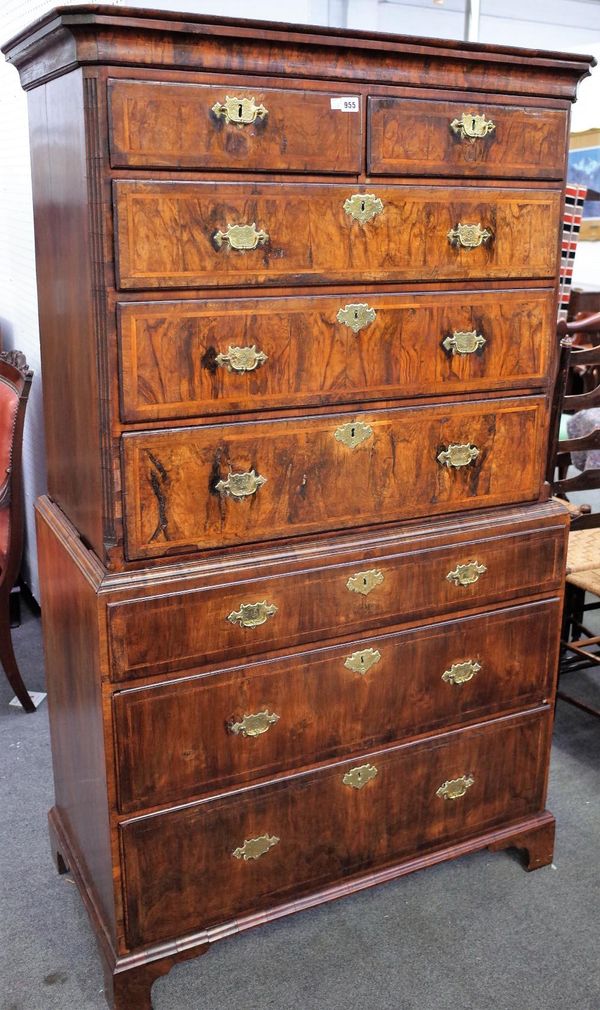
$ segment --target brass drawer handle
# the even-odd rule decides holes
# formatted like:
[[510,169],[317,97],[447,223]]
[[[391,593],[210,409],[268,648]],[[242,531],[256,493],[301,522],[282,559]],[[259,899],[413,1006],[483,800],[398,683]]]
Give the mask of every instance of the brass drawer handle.
[[233,96],[226,96],[225,102],[221,103],[218,102],[213,105],[212,110],[217,119],[222,119],[228,124],[232,123],[241,126],[252,124],[258,118],[262,120],[268,115],[268,109],[262,104],[256,105],[254,98],[240,98]]
[[358,593],[365,596],[384,581],[384,576],[382,572],[376,569],[359,572],[347,579],[346,586],[350,591]]
[[335,432],[335,439],[351,449],[355,448],[373,435],[373,429],[367,424],[361,421],[353,421],[345,424],[337,428]]
[[448,335],[442,342],[442,347],[454,356],[458,355],[462,356],[474,353],[481,349],[485,345],[486,340],[482,334],[477,333],[476,329],[471,331],[454,331],[452,335]]
[[475,560],[464,564],[458,564],[455,569],[447,574],[446,579],[458,586],[467,586],[476,583],[481,575],[485,573],[487,569],[485,565],[481,564]]
[[436,458],[439,464],[446,467],[461,468],[467,466],[476,459],[479,455],[480,450],[475,446],[470,444],[449,444],[446,449],[440,451]]
[[481,669],[481,664],[476,661],[471,660],[467,660],[462,662],[452,664],[451,667],[444,672],[441,679],[445,682],[452,685],[460,685],[469,682]]
[[456,227],[450,230],[447,235],[450,244],[469,249],[478,247],[488,242],[492,237],[492,232],[486,228],[482,228],[480,224],[465,224],[459,223]]
[[347,657],[344,663],[344,667],[360,675],[365,675],[375,665],[381,660],[381,653],[377,650],[368,647],[367,649],[355,652],[351,655]]
[[473,776],[469,774],[456,779],[446,781],[437,789],[436,794],[439,798],[446,800],[455,800],[464,796],[469,788],[473,785],[475,780]]
[[248,715],[245,714],[239,722],[231,722],[228,727],[230,733],[246,737],[255,738],[265,733],[280,720],[280,716],[266,709],[260,712]]
[[263,352],[257,350],[256,345],[248,347],[229,346],[226,353],[218,353],[214,359],[217,366],[224,367],[230,372],[247,373],[255,370],[268,360],[268,356]]
[[239,473],[230,473],[226,480],[220,479],[215,486],[216,491],[238,500],[248,497],[256,493],[258,489],[266,483],[267,479],[258,474],[253,470],[249,472]]
[[372,220],[377,215],[382,213],[384,208],[381,199],[374,194],[362,194],[358,193],[353,195],[345,200],[343,207],[346,214],[361,224],[364,224]]
[[266,853],[272,848],[279,843],[280,838],[276,836],[263,835],[252,839],[246,839],[242,845],[234,850],[232,854],[234,858],[246,861],[257,859]]
[[256,249],[259,244],[264,245],[269,239],[269,235],[265,230],[257,229],[255,223],[242,225],[229,223],[226,232],[219,230],[214,234],[213,240],[216,247],[220,249],[224,242],[228,242],[231,249],[244,251]]
[[350,787],[360,790],[370,781],[376,777],[378,773],[377,769],[374,765],[366,764],[365,765],[356,767],[348,771],[343,777],[343,784]]
[[358,333],[362,329],[371,324],[376,318],[376,311],[366,303],[351,303],[338,310],[337,317],[337,321],[349,327],[354,333]]
[[485,115],[463,112],[461,116],[450,122],[450,129],[463,140],[467,139],[472,143],[477,139],[483,138],[490,135],[496,128],[494,122],[486,119]]
[[242,627],[247,628],[254,628],[265,624],[267,620],[278,612],[277,606],[273,604],[267,604],[265,601],[254,603],[242,603],[238,611],[232,611],[226,618],[231,624],[238,624]]

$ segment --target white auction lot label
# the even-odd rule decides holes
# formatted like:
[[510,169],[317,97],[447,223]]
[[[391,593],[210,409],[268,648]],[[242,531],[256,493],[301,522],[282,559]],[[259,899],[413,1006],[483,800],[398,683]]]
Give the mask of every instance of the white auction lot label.
[[331,109],[347,112],[360,112],[359,97],[345,96],[343,97],[339,97],[331,98]]

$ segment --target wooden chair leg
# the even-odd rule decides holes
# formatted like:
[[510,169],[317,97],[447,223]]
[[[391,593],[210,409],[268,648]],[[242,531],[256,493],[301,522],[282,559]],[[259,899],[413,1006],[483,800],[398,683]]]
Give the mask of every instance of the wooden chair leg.
[[3,594],[0,598],[0,661],[5,671],[8,681],[15,693],[23,709],[28,713],[34,713],[36,709],[22,679],[14,653],[11,636],[9,599]]

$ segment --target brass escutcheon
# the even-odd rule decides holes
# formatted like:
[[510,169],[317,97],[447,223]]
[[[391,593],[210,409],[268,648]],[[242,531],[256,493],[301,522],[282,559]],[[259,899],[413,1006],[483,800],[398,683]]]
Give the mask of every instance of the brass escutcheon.
[[335,438],[344,445],[353,449],[372,436],[373,430],[369,425],[361,421],[355,421],[344,424],[335,430]]
[[344,663],[344,667],[360,675],[365,675],[375,665],[381,660],[381,653],[377,649],[367,648],[367,649],[355,652],[347,658]]
[[227,368],[228,372],[233,372],[243,373],[253,371],[268,360],[268,356],[263,352],[257,350],[256,345],[248,347],[229,346],[226,353],[220,353],[216,355],[215,361],[218,366]]
[[278,610],[277,606],[273,604],[267,604],[265,601],[254,603],[242,603],[238,611],[233,611],[225,618],[232,624],[238,624],[242,627],[247,628],[255,628],[265,623],[271,617],[277,614]]
[[492,237],[492,232],[486,228],[482,228],[481,224],[465,224],[459,223],[455,228],[450,230],[447,235],[450,244],[469,249],[476,248],[489,241]]
[[436,458],[439,464],[446,467],[461,468],[467,466],[477,458],[479,454],[479,449],[475,446],[470,444],[451,444],[445,449],[439,452]]
[[464,796],[468,789],[473,785],[475,780],[473,776],[469,774],[456,779],[446,781],[437,789],[436,794],[439,798],[446,800],[455,800]]
[[219,250],[222,246],[223,242],[228,242],[231,249],[242,251],[252,250],[256,249],[259,244],[264,244],[269,240],[269,236],[267,232],[263,230],[257,230],[255,223],[242,225],[229,223],[226,232],[219,230],[214,234],[214,244]]
[[246,861],[257,859],[266,853],[272,848],[279,843],[280,838],[276,836],[263,835],[252,839],[246,839],[242,845],[234,850],[232,854],[234,858]]
[[460,685],[469,682],[481,669],[481,665],[477,661],[467,660],[462,662],[452,664],[451,667],[444,672],[441,679],[445,682],[452,685]]
[[452,131],[463,139],[468,139],[472,143],[476,140],[490,135],[496,128],[494,122],[486,119],[485,115],[463,112],[461,116],[453,120],[450,124]]
[[452,335],[448,335],[442,342],[442,347],[454,355],[466,355],[474,353],[485,345],[486,341],[483,335],[478,333],[475,329],[471,331],[454,331]]
[[337,321],[349,327],[356,334],[375,320],[376,316],[376,311],[366,303],[351,303],[340,309],[337,314]]
[[349,590],[366,596],[376,587],[384,581],[384,576],[382,572],[376,569],[359,572],[347,579],[346,585]]
[[487,569],[485,565],[481,564],[475,560],[464,564],[458,564],[455,569],[447,574],[446,579],[458,586],[467,586],[476,583],[481,575],[485,573]]
[[384,207],[382,201],[374,194],[355,194],[345,200],[343,207],[345,213],[360,223],[364,224],[372,220],[374,217],[383,212]]
[[220,479],[215,486],[216,491],[238,500],[251,496],[262,486],[267,482],[267,479],[253,471],[242,473],[230,473],[226,480]]
[[362,789],[366,784],[377,776],[378,772],[377,768],[371,764],[364,764],[366,765],[356,767],[348,771],[343,777],[343,784],[356,789]]
[[228,727],[231,734],[254,738],[265,733],[280,720],[280,716],[266,709],[257,713],[246,715],[238,722],[231,722]]
[[254,98],[240,98],[233,96],[226,96],[224,103],[217,102],[211,109],[217,118],[222,118],[227,123],[232,123],[241,126],[248,125],[254,123],[257,118],[263,119],[269,114],[267,109],[263,104],[256,105]]

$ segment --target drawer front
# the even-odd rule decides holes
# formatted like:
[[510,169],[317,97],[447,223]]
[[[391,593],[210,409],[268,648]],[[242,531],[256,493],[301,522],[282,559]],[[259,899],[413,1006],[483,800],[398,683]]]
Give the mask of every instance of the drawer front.
[[259,541],[474,508],[533,500],[539,496],[546,420],[546,400],[529,397],[446,406],[406,408],[275,421],[253,422],[124,435],[123,440],[126,539],[128,558],[144,558],[185,551]]
[[327,567],[187,591],[184,584],[178,592],[110,604],[108,610],[113,678],[125,680],[238,660],[308,643],[339,639],[448,613],[488,606],[496,602],[556,591],[560,587],[564,572],[565,528],[559,527],[426,549],[419,542],[408,542],[404,553],[391,556],[378,551],[352,563],[332,550]]
[[472,177],[562,179],[564,172],[564,154],[567,144],[567,110],[468,102],[458,99],[447,101],[374,97],[368,99],[368,172],[379,175],[454,176]]
[[[118,286],[125,289],[208,287],[264,284],[288,284],[428,280],[476,278],[550,278],[556,275],[561,196],[558,190],[407,186],[354,188],[344,185],[200,182],[160,182],[118,181],[113,184],[115,197]],[[362,211],[372,219],[361,222]]]
[[[448,622],[413,631],[357,641],[342,646],[155,687],[118,692],[114,697],[120,805],[124,812],[186,800],[208,790],[227,787],[400,740],[408,737],[547,700],[554,675],[560,617],[559,602],[555,600]],[[168,750],[156,747],[156,739],[170,740]]]
[[362,167],[362,136],[360,98],[356,98],[356,112],[348,113],[338,106],[341,100],[339,95],[315,91],[238,87],[237,83],[222,85],[181,84],[161,82],[110,80],[108,86],[111,166],[120,168],[215,169],[251,169],[270,172],[295,171],[358,173]]
[[372,399],[393,395],[398,397],[539,386],[546,382],[549,353],[555,333],[555,295],[553,290],[507,290],[501,291],[422,294],[346,295],[342,296],[122,303],[119,307],[119,348],[121,372],[121,416],[124,421],[149,421],[271,408]]
[[[158,815],[134,819],[121,826],[123,850],[128,943],[134,947],[225,922],[237,916],[281,903],[301,894],[449,844],[504,823],[524,818],[543,809],[546,754],[551,723],[548,709],[513,717],[328,766],[316,771]],[[443,797],[447,793],[465,793],[453,799]],[[361,776],[354,769],[366,766]]]

